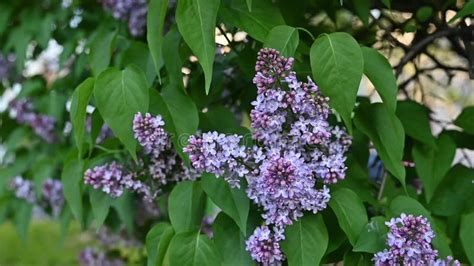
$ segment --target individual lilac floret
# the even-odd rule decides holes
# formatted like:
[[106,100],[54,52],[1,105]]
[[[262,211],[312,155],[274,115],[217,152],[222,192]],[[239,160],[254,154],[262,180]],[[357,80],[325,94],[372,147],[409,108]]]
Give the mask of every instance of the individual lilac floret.
[[43,198],[51,208],[54,216],[56,217],[59,215],[62,208],[64,204],[64,199],[63,188],[62,183],[58,180],[56,180],[49,178],[42,185],[42,192]]
[[435,235],[428,221],[425,217],[421,216],[416,217],[412,215],[401,214],[401,217],[393,218],[388,222],[386,223],[389,228],[389,232],[387,236],[387,243],[389,248],[374,255],[373,259],[376,265],[430,265],[436,261],[437,251],[431,247],[431,242]]
[[249,251],[252,258],[263,265],[275,265],[280,264],[284,257],[280,249],[280,246],[278,241],[270,230],[267,226],[260,226],[262,227],[257,227],[253,233],[246,242],[246,250]]
[[16,176],[11,180],[10,185],[10,189],[14,191],[16,197],[20,199],[23,199],[30,203],[34,203],[36,200],[35,192],[33,182],[24,179],[20,176]]
[[159,114],[154,117],[149,113],[147,113],[143,116],[140,112],[135,115],[133,122],[133,129],[135,137],[138,141],[141,146],[144,147],[146,153],[151,154],[155,157],[158,157],[165,149],[169,148],[170,144],[170,139],[167,133],[163,130],[164,122]]
[[219,177],[222,176],[234,187],[239,187],[240,181],[237,177],[242,177],[249,172],[242,162],[246,158],[245,147],[239,145],[242,136],[234,135],[227,136],[216,132],[203,133],[201,137],[190,136],[188,145],[184,148],[184,152],[188,153],[193,167],[200,172],[207,172],[212,173]]
[[290,153],[283,156],[275,155],[264,161],[260,167],[260,174],[254,178],[250,178],[247,192],[248,196],[258,205],[262,206],[265,212],[263,216],[268,224],[273,224],[280,228],[291,224],[300,217],[303,216],[303,211],[310,211],[316,213],[326,208],[330,197],[329,190],[325,187],[321,190],[315,189],[315,180],[312,176],[309,168],[299,154]]

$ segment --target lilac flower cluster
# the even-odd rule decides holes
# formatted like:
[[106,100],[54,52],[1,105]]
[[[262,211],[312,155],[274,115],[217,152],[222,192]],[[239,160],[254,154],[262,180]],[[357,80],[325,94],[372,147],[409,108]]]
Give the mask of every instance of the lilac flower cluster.
[[14,191],[16,197],[20,199],[23,199],[30,203],[34,203],[36,200],[35,192],[33,182],[24,179],[20,176],[15,176],[10,183],[10,189]]
[[103,5],[104,9],[110,11],[115,19],[127,21],[130,33],[134,36],[140,36],[144,34],[146,25],[147,9],[147,4],[146,0],[99,0]]
[[241,138],[240,136],[234,135],[227,136],[216,132],[209,132],[203,134],[201,137],[191,136],[188,142],[188,146],[184,148],[184,152],[188,153],[193,167],[197,170],[201,172],[205,171],[216,174],[218,177],[222,176],[234,187],[239,187],[240,181],[238,177],[242,177],[249,173],[248,169],[241,162],[246,159],[245,147],[239,145]]
[[182,180],[194,180],[197,176],[196,172],[187,168],[172,147],[171,139],[169,135],[165,132],[164,128],[165,123],[160,115],[154,116],[149,113],[142,115],[141,113],[137,113],[134,118],[133,123],[133,129],[135,137],[143,148],[145,152],[145,154],[149,156],[148,169],[148,174],[160,185],[165,185],[171,182],[178,182]]
[[46,115],[33,112],[33,105],[29,99],[19,99],[13,101],[9,103],[10,111],[10,117],[15,118],[18,123],[23,124],[29,125],[37,135],[47,142],[51,143],[55,141],[56,137],[54,133],[54,129],[56,121],[53,117]]
[[138,174],[127,171],[123,165],[119,164],[115,162],[108,163],[89,169],[87,169],[84,175],[84,183],[90,185],[95,189],[101,189],[105,193],[113,197],[120,197],[126,188],[136,192],[143,194],[144,198],[152,200],[155,197],[155,193],[153,193],[151,188],[136,178]]
[[451,265],[460,265],[457,260],[453,261],[449,256],[446,260],[437,259],[438,251],[431,246],[431,242],[435,235],[428,220],[422,216],[405,215],[403,212],[400,217],[393,218],[385,224],[389,227],[389,232],[387,236],[387,243],[389,248],[375,254],[373,260],[377,266],[408,265]]
[[260,226],[262,227],[257,227],[253,233],[249,238],[246,243],[246,250],[249,251],[253,259],[263,265],[274,265],[283,260],[283,255],[280,249],[280,246],[278,241],[267,226]]
[[[57,217],[60,213],[64,204],[64,200],[63,187],[61,181],[49,178],[43,182],[41,187],[42,189],[42,197],[40,202],[37,202],[42,206],[51,209],[54,217]],[[26,200],[28,203],[33,204],[37,203],[34,185],[32,181],[27,180],[20,176],[15,176],[10,183],[10,189],[14,191],[15,195],[17,198]]]
[[[232,186],[238,186],[241,177],[246,177],[248,183],[247,194],[250,199],[264,210],[262,216],[265,220],[266,226],[257,229],[247,242],[247,249],[255,260],[264,264],[272,264],[283,259],[278,242],[284,238],[284,228],[303,216],[304,211],[318,212],[326,208],[331,196],[327,186],[345,178],[345,155],[351,143],[351,138],[340,128],[329,125],[328,120],[330,113],[328,98],[324,97],[310,78],[305,83],[297,80],[296,73],[292,71],[293,59],[281,56],[277,50],[264,48],[259,52],[256,67],[256,74],[253,81],[259,91],[256,100],[252,103],[254,107],[250,114],[253,137],[259,144],[252,147],[240,146],[240,137],[234,135],[228,136],[214,132],[190,137],[188,146],[183,150],[188,154],[194,168],[201,172],[209,172],[225,178]],[[323,184],[319,190],[316,186],[318,179]]]
[[78,257],[79,264],[82,266],[121,266],[126,265],[124,261],[118,258],[109,258],[105,252],[102,252],[90,247],[88,247],[81,251]]
[[3,55],[5,54],[0,53],[0,81],[9,76],[14,66],[15,59],[15,55],[13,54]]
[[64,203],[63,185],[62,185],[61,181],[49,178],[42,185],[42,192],[43,198],[44,200],[51,209],[53,213],[53,216],[57,217],[59,215]]

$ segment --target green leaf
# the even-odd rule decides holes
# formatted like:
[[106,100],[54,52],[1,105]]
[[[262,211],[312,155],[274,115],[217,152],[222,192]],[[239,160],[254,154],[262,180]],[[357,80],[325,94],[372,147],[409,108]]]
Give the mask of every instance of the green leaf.
[[216,105],[208,108],[207,112],[199,114],[199,129],[204,132],[209,131],[217,131],[221,133],[230,134],[237,133],[240,127],[239,122],[236,118],[234,113],[228,108],[221,105]]
[[178,233],[199,229],[204,210],[205,202],[205,195],[202,190],[199,182],[184,181],[176,185],[170,194],[168,203],[169,217],[175,231]]
[[354,118],[354,122],[357,128],[370,138],[372,141],[387,170],[397,178],[405,188],[405,169],[403,166],[402,161],[405,138],[405,136],[402,124],[396,116],[388,111],[382,104],[378,103],[379,104],[361,105]]
[[112,205],[116,211],[122,223],[128,231],[129,233],[133,233],[134,225],[135,210],[134,203],[134,199],[133,195],[130,191],[126,190],[125,190],[123,194],[112,202]]
[[294,55],[299,43],[299,34],[297,29],[289,26],[284,25],[280,25],[271,29],[264,42],[263,47],[273,48],[279,51],[282,55],[286,57],[290,57],[294,56]]
[[74,92],[72,96],[71,104],[70,109],[70,118],[72,123],[76,145],[78,149],[79,156],[82,156],[83,138],[85,129],[86,115],[86,109],[92,95],[94,87],[94,78],[88,78],[77,87]]
[[391,0],[381,0],[381,1],[384,5],[390,9],[391,9]]
[[466,254],[471,264],[474,264],[474,213],[469,213],[471,214],[466,214],[462,216],[460,226],[459,236],[463,247]]
[[237,27],[248,33],[250,36],[258,41],[263,42],[272,28],[279,25],[286,25],[279,9],[269,0],[260,0],[252,3],[252,11],[249,12],[247,3],[243,0],[232,0],[229,6],[223,6],[220,11],[220,17]]
[[163,55],[163,61],[168,75],[169,83],[176,87],[183,88],[182,61],[180,56],[179,49],[181,41],[181,36],[174,26],[165,34],[162,46],[162,51],[167,51]]
[[474,0],[470,0],[470,1],[466,3],[462,9],[452,18],[449,21],[449,23],[451,23],[457,19],[460,18],[470,15],[474,14]]
[[[474,106],[470,106],[463,109],[462,113],[458,116],[454,122],[454,124],[462,128],[466,132],[470,134],[474,134]],[[470,2],[474,2],[474,0]]]
[[416,11],[416,15],[417,19],[421,22],[423,22],[429,19],[431,16],[433,12],[433,11],[432,7],[428,6],[423,6]]
[[209,240],[207,236],[203,235],[196,231],[197,232],[187,232],[176,234],[171,241],[168,252],[170,265],[191,266],[216,266],[221,264],[219,256],[213,243]]
[[174,234],[174,231],[171,225],[167,223],[158,223],[152,227],[146,236],[147,261],[147,266],[159,266],[163,265],[163,260],[167,250],[170,242]]
[[149,98],[149,91],[147,85],[146,78],[139,68],[130,66],[121,71],[111,67],[99,75],[96,81],[94,91],[94,95],[98,109],[104,120],[127,149],[136,161],[136,141],[133,134],[132,123],[134,116],[138,111],[144,113],[148,110]]
[[13,221],[18,234],[22,241],[26,242],[28,234],[30,221],[32,216],[33,205],[25,201],[21,200],[16,202],[15,207]]
[[0,36],[2,35],[4,31],[7,27],[10,20],[9,20],[11,15],[12,15],[13,8],[10,7],[12,6],[5,4],[7,3],[1,3],[0,6]]
[[352,251],[359,252],[375,253],[383,250],[386,246],[386,236],[388,229],[385,223],[385,218],[381,216],[377,216],[371,218],[370,222],[365,226],[365,230],[363,230],[358,239]]
[[63,190],[64,196],[72,213],[77,221],[81,223],[83,222],[83,211],[82,198],[81,187],[83,175],[84,173],[83,168],[84,164],[82,160],[75,158],[65,163],[61,176],[61,180],[63,184]]
[[145,75],[147,79],[147,86],[150,87],[153,85],[153,81],[155,80],[156,74],[154,63],[150,51],[145,43],[136,41],[129,41],[129,47],[122,54],[122,60],[121,64],[125,67],[132,64],[136,66],[142,70]]
[[371,4],[371,0],[352,0],[354,10],[357,15],[361,20],[365,26],[368,26],[369,24],[369,16]]
[[391,66],[387,59],[380,53],[376,49],[365,47],[361,48],[364,59],[364,73],[369,79],[372,83],[377,91],[380,95],[384,103],[391,111],[395,112],[397,105],[397,85],[395,77]]
[[288,265],[320,265],[322,257],[325,253],[328,246],[328,233],[321,214],[310,214],[308,213],[285,229],[285,240],[281,242],[282,249],[286,254],[288,261]]
[[107,194],[99,190],[94,189],[90,189],[89,191],[89,195],[90,203],[92,207],[92,212],[94,216],[95,222],[95,226],[97,230],[98,231],[103,224],[109,212],[113,199]]
[[451,164],[454,158],[456,151],[456,145],[452,139],[446,134],[441,134],[437,139],[435,148],[425,145],[415,144],[413,148],[412,153],[414,160],[417,174],[421,178],[425,192],[425,197],[427,202],[430,202],[437,187],[451,167]]
[[429,110],[424,106],[416,102],[412,101],[400,101],[398,105],[396,113],[397,116],[400,120],[407,135],[416,140],[422,143],[435,147],[435,139],[432,134],[430,124],[429,114]]
[[249,200],[244,189],[231,188],[227,182],[222,177],[217,179],[214,175],[205,173],[201,178],[201,184],[204,191],[221,210],[232,218],[239,227],[243,234],[246,234],[247,221],[249,210]]
[[147,40],[158,78],[161,84],[161,79],[160,70],[163,64],[163,56],[162,52],[163,40],[163,32],[168,4],[168,0],[151,0],[148,5],[147,22]]
[[246,0],[246,2],[249,12],[252,12],[252,0]]
[[252,260],[249,254],[245,249],[246,245],[245,243],[246,239],[245,235],[241,232],[237,226],[231,218],[225,214],[221,212],[215,219],[213,223],[213,240],[222,260],[222,265],[229,266],[252,265],[256,264]]
[[474,200],[474,195],[472,186],[472,180],[474,180],[474,170],[461,165],[456,165],[447,173],[435,192],[429,206],[433,213],[440,216],[453,216],[460,215],[469,208]]
[[321,34],[312,45],[310,53],[311,65],[313,77],[316,83],[322,91],[324,95],[330,98],[330,104],[341,116],[350,132],[352,132],[352,127],[351,114],[356,101],[356,98],[364,67],[364,63],[362,53],[358,44],[351,35],[343,32],[338,32],[330,34]]
[[352,190],[346,188],[342,188],[335,191],[333,191],[329,205],[336,215],[338,221],[341,228],[346,234],[348,238],[350,243],[354,246],[368,220],[366,210],[361,200]]
[[[176,131],[176,136],[172,136],[175,140],[177,150],[182,152],[182,148],[187,145],[187,140],[190,135],[195,133],[198,127],[199,123],[199,118],[198,111],[196,106],[190,97],[184,93],[184,91],[176,87],[169,85],[163,89],[162,93],[162,97],[166,105]],[[165,123],[167,122],[165,119]]]
[[112,52],[114,48],[117,35],[117,31],[109,31],[106,27],[102,27],[97,33],[90,45],[90,52],[88,56],[89,65],[90,65],[93,75],[97,76],[104,70],[108,67],[112,56]]
[[431,226],[435,232],[435,237],[432,242],[433,246],[439,251],[440,257],[444,258],[449,255],[452,255],[452,251],[450,250],[447,237],[444,233],[437,225],[434,221],[429,212],[425,209],[423,205],[416,200],[407,196],[397,196],[390,204],[390,211],[394,218],[398,216],[402,213],[416,215],[416,216],[421,215],[427,218],[431,224]]
[[209,93],[212,77],[213,67],[215,52],[215,31],[217,15],[219,8],[220,0],[180,0],[178,3],[176,13],[176,21],[180,32],[184,40],[198,59],[199,62],[203,69],[205,77],[205,90],[207,94]]

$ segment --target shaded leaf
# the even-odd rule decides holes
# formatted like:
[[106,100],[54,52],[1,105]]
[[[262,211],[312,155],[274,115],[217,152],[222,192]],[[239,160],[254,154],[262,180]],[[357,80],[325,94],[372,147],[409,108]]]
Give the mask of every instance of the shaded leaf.
[[451,164],[454,158],[456,151],[456,145],[452,139],[446,134],[441,134],[437,139],[435,148],[418,144],[414,145],[412,152],[415,164],[417,174],[421,178],[425,192],[426,201],[429,203],[437,187],[451,167]]
[[71,160],[66,162],[62,171],[61,178],[63,186],[63,190],[64,196],[69,207],[76,220],[82,223],[83,219],[83,209],[81,188],[84,171],[83,167],[84,165],[83,161],[79,159],[75,158]]
[[329,204],[331,208],[335,213],[340,226],[346,234],[348,238],[350,243],[354,246],[368,220],[367,214],[364,206],[362,202],[358,196],[351,190],[346,188],[342,188],[332,192],[330,203]]
[[170,194],[168,203],[169,215],[170,220],[176,233],[185,232],[198,229],[200,227],[205,205],[205,195],[202,190],[199,182],[184,181],[176,185]]
[[398,103],[396,114],[400,120],[402,124],[406,134],[412,138],[422,143],[435,147],[435,139],[432,134],[430,124],[429,114],[429,110],[424,106],[420,104],[413,101],[402,101]]
[[466,214],[462,216],[460,226],[459,236],[463,247],[466,254],[471,264],[474,264],[474,213],[469,213],[471,214]]
[[457,19],[460,18],[473,14],[474,14],[474,0],[470,0],[470,1],[466,3],[462,9],[458,12],[457,12],[455,16],[449,20],[449,23],[451,23]]
[[402,164],[403,150],[404,148],[405,136],[402,124],[396,116],[388,111],[382,104],[378,103],[379,104],[362,105],[359,107],[354,118],[354,122],[357,128],[369,137],[372,141],[387,170],[392,174],[405,186],[405,169]]
[[93,75],[97,76],[104,70],[108,67],[112,56],[112,52],[115,45],[115,41],[117,36],[117,31],[108,31],[107,27],[102,27],[97,33],[94,39],[90,45],[90,51],[88,55],[88,59]]
[[351,35],[343,32],[338,32],[330,34],[323,34],[318,37],[311,47],[310,56],[313,77],[319,87],[322,91],[324,95],[330,98],[330,104],[341,116],[350,132],[352,132],[352,127],[351,114],[356,101],[356,98],[364,67],[364,63],[362,53],[358,44]]
[[205,89],[207,94],[209,93],[212,77],[215,49],[215,31],[217,15],[219,8],[220,0],[180,0],[177,5],[176,14],[176,21],[180,32],[184,40],[198,59],[199,62],[203,69],[205,77]]
[[147,85],[146,78],[138,67],[130,66],[121,71],[114,68],[110,68],[99,75],[95,83],[94,94],[95,100],[100,113],[107,124],[124,145],[136,161],[136,141],[133,134],[132,123],[134,116],[138,111],[144,113],[148,110],[149,98],[149,91]]
[[386,247],[386,235],[388,231],[388,227],[385,224],[385,218],[381,216],[377,216],[371,218],[370,222],[366,225],[364,229],[361,233],[355,245],[354,246],[353,251],[360,252],[374,253],[378,252],[382,250]]
[[168,4],[168,0],[151,0],[148,5],[147,20],[147,40],[152,57],[156,72],[161,84],[161,79],[160,70],[163,64],[163,55],[162,51],[163,41],[163,32]]
[[249,200],[243,188],[231,188],[229,184],[222,178],[216,178],[214,175],[205,173],[201,177],[202,188],[206,193],[219,208],[233,219],[243,233],[246,234],[247,221],[249,210]]
[[82,153],[83,139],[85,128],[86,117],[87,113],[86,112],[87,106],[92,96],[93,91],[94,87],[94,78],[88,78],[79,85],[75,90],[72,96],[70,110],[70,118],[72,123],[76,145],[78,149],[79,157]]
[[245,249],[246,245],[245,243],[246,239],[245,235],[240,231],[238,227],[230,217],[223,213],[219,213],[215,219],[213,223],[213,240],[216,245],[216,249],[220,254],[221,259],[222,257],[222,265],[230,266],[251,265],[255,264],[252,260],[249,254]]
[[170,265],[191,266],[202,266],[204,265],[209,266],[220,265],[220,259],[215,247],[208,237],[196,231],[194,232],[185,232],[176,234],[171,241],[168,252]]
[[372,83],[377,91],[380,95],[384,103],[391,111],[395,112],[397,104],[397,89],[398,91],[396,80],[391,66],[387,59],[380,53],[376,49],[365,47],[361,48],[364,59],[364,73],[369,79]]
[[303,217],[286,228],[285,233],[285,239],[281,244],[282,249],[286,254],[288,261],[288,265],[320,265],[322,257],[325,253],[328,246],[328,233],[321,214],[305,214]]
[[108,215],[110,208],[113,199],[110,196],[103,192],[99,190],[94,189],[90,189],[89,191],[89,195],[90,203],[92,207],[92,212],[94,216],[95,222],[95,224],[97,231],[100,229]]
[[273,27],[267,36],[263,45],[265,47],[273,48],[279,51],[282,55],[286,57],[290,57],[294,56],[294,55],[299,43],[299,34],[297,29],[289,26],[283,25]]
[[225,20],[246,32],[253,38],[261,42],[263,42],[272,28],[276,26],[286,24],[279,9],[268,0],[261,0],[252,2],[252,11],[249,12],[246,0],[232,0],[229,5],[221,7],[220,15]]
[[[454,124],[462,128],[466,132],[470,134],[474,134],[474,106],[470,106],[472,107],[467,107],[463,109],[462,113],[458,116],[454,122]],[[473,3],[473,7],[474,5],[474,0],[470,2]]]
[[152,227],[149,231],[146,236],[147,262],[147,266],[159,266],[163,265],[163,260],[168,247],[171,240],[174,235],[174,231],[171,225],[167,223],[158,223]]

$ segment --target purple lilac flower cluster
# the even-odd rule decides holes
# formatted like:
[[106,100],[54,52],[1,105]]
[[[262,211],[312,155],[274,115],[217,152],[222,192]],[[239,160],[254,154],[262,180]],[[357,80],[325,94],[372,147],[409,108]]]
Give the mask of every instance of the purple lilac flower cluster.
[[148,156],[148,174],[160,185],[165,185],[171,182],[178,182],[182,180],[194,180],[197,176],[195,171],[187,168],[172,147],[171,137],[165,132],[164,127],[165,123],[160,115],[154,116],[149,113],[142,115],[141,113],[137,113],[134,118],[133,123],[133,127],[134,135]]
[[[41,185],[42,199],[39,203],[42,207],[50,208],[54,217],[57,217],[60,213],[64,204],[64,200],[63,187],[61,181],[50,178],[48,178]],[[27,180],[20,176],[15,176],[10,183],[10,189],[14,191],[15,195],[17,198],[26,200],[28,203],[33,204],[37,203],[36,198],[35,192],[34,185],[32,181]]]
[[24,179],[20,176],[15,176],[10,183],[10,189],[14,191],[16,197],[20,199],[23,199],[30,203],[34,203],[36,200],[35,192],[33,182]]
[[[277,243],[284,238],[284,228],[303,216],[304,211],[318,212],[326,208],[330,198],[328,185],[345,178],[345,154],[351,144],[351,138],[340,128],[329,125],[328,120],[330,113],[328,99],[322,95],[312,80],[308,77],[307,82],[297,81],[296,73],[292,71],[293,59],[281,56],[277,50],[264,48],[259,52],[256,67],[256,75],[253,81],[258,90],[257,99],[252,103],[254,107],[250,114],[253,137],[259,144],[252,147],[246,147],[239,144],[241,138],[236,135],[229,136],[213,132],[190,137],[188,146],[183,149],[189,156],[194,168],[201,172],[209,172],[225,178],[232,186],[237,187],[241,177],[246,177],[248,183],[247,194],[250,199],[264,210],[262,215],[267,225],[257,228],[247,242],[247,249],[255,260],[263,264],[273,264],[284,259]],[[316,187],[318,179],[322,184],[321,189]]]
[[0,81],[9,76],[14,66],[15,59],[15,55],[13,54],[3,55],[5,54],[0,53]]
[[389,227],[389,232],[387,236],[387,244],[389,248],[375,254],[373,260],[377,266],[412,265],[460,265],[458,261],[449,257],[445,260],[437,259],[438,251],[431,246],[431,242],[435,235],[428,220],[422,216],[407,215],[402,213],[400,217],[393,218],[385,224]]
[[142,36],[145,32],[147,12],[147,0],[99,0],[103,5],[105,9],[111,12],[114,18],[123,21],[127,21],[130,33],[134,36]]
[[62,185],[61,181],[49,178],[42,185],[42,192],[43,198],[44,200],[51,209],[53,213],[53,216],[57,217],[60,213],[64,203],[63,185]]
[[18,99],[13,101],[9,103],[10,111],[10,117],[15,118],[18,123],[28,125],[32,128],[35,133],[47,142],[50,143],[54,142],[56,139],[54,132],[54,128],[56,122],[54,118],[50,116],[34,112],[32,102],[28,99]]
[[126,188],[139,193],[147,199],[152,200],[155,196],[155,194],[149,186],[137,179],[137,173],[127,171],[124,166],[113,161],[113,162],[93,167],[92,169],[87,169],[84,175],[84,183],[90,185],[95,189],[101,189],[105,193],[113,197],[120,197]]
[[121,266],[125,265],[125,262],[119,258],[109,258],[106,253],[90,247],[88,247],[81,251],[78,257],[79,264],[82,266]]

